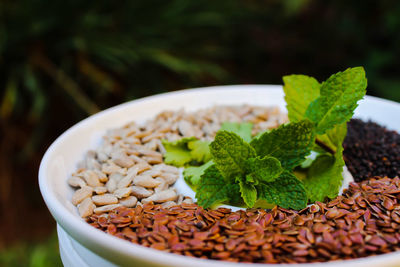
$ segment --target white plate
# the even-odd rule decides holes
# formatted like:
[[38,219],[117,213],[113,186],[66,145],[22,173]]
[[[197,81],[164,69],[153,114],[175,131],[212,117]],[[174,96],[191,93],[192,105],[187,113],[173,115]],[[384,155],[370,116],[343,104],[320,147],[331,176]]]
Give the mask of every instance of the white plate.
[[[232,104],[245,104],[269,106],[277,106],[283,109],[285,105],[281,86],[269,85],[238,85],[236,86],[223,86],[186,90],[153,96],[133,101],[105,110],[82,121],[65,132],[49,147],[42,160],[39,172],[39,184],[42,195],[50,211],[60,226],[66,234],[78,243],[77,250],[78,254],[90,265],[100,266],[109,262],[119,265],[142,266],[208,266],[244,266],[249,264],[239,264],[210,260],[205,260],[181,256],[136,245],[104,233],[84,222],[78,215],[76,209],[70,202],[73,191],[68,185],[66,181],[68,177],[76,168],[77,162],[82,159],[85,152],[96,147],[107,129],[119,127],[130,121],[143,122],[164,110],[176,110],[183,107],[187,112],[215,105]],[[371,119],[392,129],[400,131],[400,105],[393,102],[373,97],[365,97],[356,111],[356,116],[365,119]],[[302,264],[302,266],[399,266],[400,258],[400,251],[387,254],[347,261],[316,264]],[[90,253],[94,253],[102,257],[98,259],[91,258]]]

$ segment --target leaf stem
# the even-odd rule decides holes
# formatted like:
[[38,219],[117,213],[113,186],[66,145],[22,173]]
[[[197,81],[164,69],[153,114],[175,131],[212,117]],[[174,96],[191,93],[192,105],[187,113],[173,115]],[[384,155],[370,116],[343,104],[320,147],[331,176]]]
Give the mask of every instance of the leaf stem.
[[337,152],[331,148],[323,142],[317,138],[315,139],[315,143],[321,147],[323,149],[333,155]]

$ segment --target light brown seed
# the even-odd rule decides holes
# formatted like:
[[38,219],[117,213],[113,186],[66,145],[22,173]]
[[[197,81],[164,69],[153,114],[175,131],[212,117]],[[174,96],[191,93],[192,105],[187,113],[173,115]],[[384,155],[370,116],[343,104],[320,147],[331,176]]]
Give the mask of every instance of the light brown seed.
[[173,201],[177,199],[177,195],[175,191],[173,189],[170,189],[156,193],[149,197],[144,199],[142,199],[142,203],[148,203],[150,202],[161,203],[169,201]]
[[123,198],[118,202],[122,205],[126,207],[130,208],[135,206],[137,202],[137,198],[133,196],[130,196]]
[[106,187],[102,186],[100,187],[96,187],[94,188],[94,192],[99,195],[106,193],[108,191]]
[[100,181],[98,176],[95,172],[91,170],[88,170],[81,173],[82,176],[86,182],[88,186],[94,187],[98,187],[103,185]]
[[88,197],[79,204],[77,205],[79,214],[82,218],[85,218],[92,215],[93,213],[94,208],[96,208],[96,207],[92,201],[90,197]]
[[111,205],[106,205],[99,207],[98,207],[94,209],[94,213],[98,214],[106,212],[108,212],[115,209],[116,208],[121,207],[121,204],[109,204]]
[[132,186],[132,195],[136,196],[139,199],[146,198],[150,196],[154,193],[152,190],[144,188],[145,187],[139,186]]
[[77,176],[71,176],[68,180],[68,184],[73,187],[83,187],[87,184],[86,183],[84,180]]
[[88,186],[84,186],[76,191],[75,192],[72,197],[71,200],[72,204],[76,206],[76,205],[80,203],[85,199],[92,196],[93,192],[93,190],[92,188]]
[[111,193],[113,193],[117,188],[117,181],[114,179],[109,179],[106,184],[107,191]]
[[131,186],[126,188],[122,188],[118,189],[113,192],[114,196],[115,196],[119,199],[127,197],[131,194],[132,190]]
[[161,183],[161,181],[155,179],[149,175],[138,175],[140,176],[136,176],[133,180],[133,183],[137,186],[141,186],[147,188],[153,188],[159,186]]
[[102,206],[103,205],[115,204],[118,203],[118,198],[111,194],[104,194],[102,195],[96,195],[92,197],[92,202],[93,200],[94,204]]

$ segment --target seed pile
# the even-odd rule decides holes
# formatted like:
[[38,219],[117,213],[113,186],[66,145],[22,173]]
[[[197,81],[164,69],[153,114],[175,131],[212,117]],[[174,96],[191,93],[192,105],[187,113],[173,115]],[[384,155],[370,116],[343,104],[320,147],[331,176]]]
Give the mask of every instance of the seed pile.
[[178,195],[173,186],[179,175],[179,170],[175,167],[163,164],[163,154],[165,150],[160,139],[166,139],[171,141],[194,136],[200,139],[212,140],[223,122],[250,122],[254,123],[253,134],[275,127],[287,121],[287,116],[281,113],[277,107],[262,107],[243,105],[241,106],[217,106],[197,111],[193,113],[187,113],[182,110],[162,112],[153,119],[148,121],[143,125],[139,125],[133,122],[128,124],[123,127],[111,130],[104,136],[103,141],[97,149],[87,153],[85,159],[79,164],[79,168],[68,180],[69,185],[77,189],[71,200],[78,209],[80,216],[84,218],[93,214],[106,212],[120,206],[131,207],[151,202],[158,203],[163,203],[163,207],[172,206],[183,202],[192,203],[191,199],[184,200],[183,195]]
[[160,250],[164,250],[178,254],[203,258],[239,262],[276,263],[296,263],[329,261],[369,256],[400,250],[400,179],[379,178],[378,177],[359,183],[352,183],[344,194],[327,203],[318,202],[299,212],[280,208],[275,208],[268,212],[262,209],[251,209],[244,211],[231,212],[229,209],[205,210],[195,204],[183,203],[179,206],[167,208],[150,203],[134,208],[120,207],[109,213],[92,215],[87,220],[91,225],[117,237],[148,247]]
[[400,135],[395,131],[391,131],[382,126],[370,121],[364,122],[358,119],[352,119],[348,124],[348,132],[343,145],[344,147],[344,155],[347,167],[354,177],[355,181],[361,181],[374,176],[385,176],[392,177],[400,176]]

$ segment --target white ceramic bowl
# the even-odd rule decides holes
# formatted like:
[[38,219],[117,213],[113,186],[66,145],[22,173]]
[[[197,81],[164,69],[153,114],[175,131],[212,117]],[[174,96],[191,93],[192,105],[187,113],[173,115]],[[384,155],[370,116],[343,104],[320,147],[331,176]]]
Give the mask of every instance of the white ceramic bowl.
[[[250,264],[238,264],[219,261],[192,258],[155,250],[130,243],[107,234],[90,226],[79,217],[75,208],[70,202],[73,191],[68,185],[66,181],[68,177],[76,168],[77,162],[82,159],[85,152],[96,147],[107,129],[119,127],[130,121],[143,122],[164,110],[176,110],[182,108],[188,111],[192,111],[218,104],[247,104],[269,106],[273,105],[285,109],[285,105],[281,86],[267,85],[240,85],[236,86],[223,86],[185,90],[153,96],[125,103],[98,113],[80,122],[65,132],[49,147],[42,160],[39,172],[39,182],[42,195],[51,213],[58,223],[58,229],[62,259],[66,266],[192,266],[245,266]],[[378,98],[367,96],[360,104],[356,112],[356,116],[363,119],[371,119],[395,130],[400,131],[400,104]],[[316,264],[302,264],[302,266],[400,266],[400,251],[382,255],[345,261]]]

